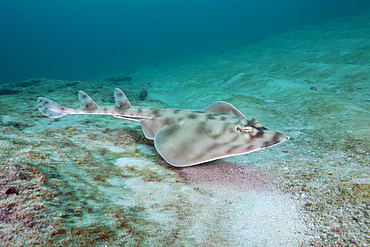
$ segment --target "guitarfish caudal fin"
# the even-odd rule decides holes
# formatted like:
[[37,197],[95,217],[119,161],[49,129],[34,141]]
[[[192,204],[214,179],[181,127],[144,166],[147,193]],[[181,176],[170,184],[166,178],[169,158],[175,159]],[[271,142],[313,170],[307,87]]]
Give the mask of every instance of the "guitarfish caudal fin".
[[[48,117],[51,118],[59,118],[71,113],[72,113],[76,110],[73,109],[64,107],[57,103],[49,99],[43,97],[39,97],[37,101],[37,105],[39,110],[43,115]],[[78,96],[79,100],[79,104],[82,109],[93,109],[98,107],[98,106],[85,92],[81,91],[79,91]]]
[[43,115],[48,117],[51,118],[58,118],[66,115],[69,113],[68,112],[64,110],[68,108],[66,108],[53,101],[43,97],[39,97],[37,101],[37,105],[39,110]]

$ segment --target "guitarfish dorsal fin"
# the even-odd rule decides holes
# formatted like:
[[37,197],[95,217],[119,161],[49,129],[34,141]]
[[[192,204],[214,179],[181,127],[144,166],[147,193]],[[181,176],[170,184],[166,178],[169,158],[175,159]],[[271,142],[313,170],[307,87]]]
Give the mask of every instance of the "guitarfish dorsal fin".
[[123,91],[118,88],[117,87],[114,91],[114,95],[115,101],[117,106],[121,108],[127,108],[131,107],[131,105],[129,101],[123,92]]
[[204,112],[216,113],[221,114],[235,116],[243,118],[245,118],[245,116],[234,106],[224,101],[219,101],[212,104],[205,109],[204,108]]
[[98,107],[98,105],[92,100],[90,96],[88,96],[85,92],[81,91],[79,91],[78,95],[79,99],[79,103],[81,108],[85,109],[89,109]]

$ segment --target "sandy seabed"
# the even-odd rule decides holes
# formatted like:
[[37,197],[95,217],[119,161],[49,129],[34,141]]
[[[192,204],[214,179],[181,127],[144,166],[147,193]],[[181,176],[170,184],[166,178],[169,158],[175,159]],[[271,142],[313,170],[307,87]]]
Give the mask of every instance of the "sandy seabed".
[[[0,86],[0,163],[0,245],[5,246],[196,246],[370,246],[370,166],[370,13],[299,28],[204,59],[181,65],[149,67],[121,77],[98,81],[65,81],[40,78]],[[194,167],[176,168],[169,166],[155,151],[152,141],[145,139],[140,126],[135,123],[106,116],[68,116],[58,119],[44,118],[36,108],[37,96],[44,96],[68,107],[78,107],[77,92],[84,89],[99,105],[114,104],[113,89],[120,86],[133,105],[199,110],[220,99],[235,105],[248,118],[255,118],[266,127],[290,135],[290,140],[276,146],[250,154],[223,159]]]

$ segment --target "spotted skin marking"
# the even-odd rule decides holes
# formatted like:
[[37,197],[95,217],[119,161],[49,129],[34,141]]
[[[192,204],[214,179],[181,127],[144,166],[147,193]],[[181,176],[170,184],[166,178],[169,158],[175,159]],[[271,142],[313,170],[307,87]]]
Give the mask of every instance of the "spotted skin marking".
[[157,108],[152,108],[152,109],[151,113],[157,116],[160,115],[160,110]]
[[277,142],[278,142],[280,133],[276,133],[272,138],[272,139],[263,143],[263,147],[267,147],[272,145]]
[[196,119],[197,117],[197,115],[195,114],[189,114],[187,117],[190,119]]
[[213,144],[205,149],[205,150],[198,155],[199,156],[194,157],[194,159],[192,160],[197,160],[201,158],[203,155],[202,153],[206,153],[211,151],[220,147],[220,144],[216,143]]
[[237,146],[233,146],[227,150],[226,153],[229,153],[227,154],[233,153],[236,149],[241,148]]
[[168,117],[165,118],[165,123],[169,125],[175,124],[174,123],[174,122],[172,118]]

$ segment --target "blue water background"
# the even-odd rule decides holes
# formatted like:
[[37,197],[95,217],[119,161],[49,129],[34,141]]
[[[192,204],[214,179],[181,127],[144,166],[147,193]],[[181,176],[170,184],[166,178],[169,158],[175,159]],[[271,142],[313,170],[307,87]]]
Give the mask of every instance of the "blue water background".
[[39,77],[80,80],[85,79],[101,79],[120,74],[127,74],[144,66],[153,66],[165,64],[180,63],[210,55],[217,55],[224,51],[303,24],[324,21],[344,16],[357,14],[370,8],[370,1],[366,0],[237,0],[156,0],[111,0],[105,1],[91,0],[87,1],[69,0],[5,0],[0,3],[0,84]]

